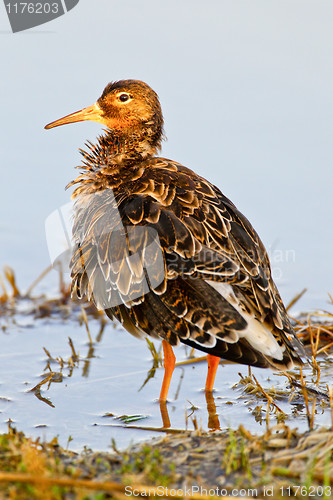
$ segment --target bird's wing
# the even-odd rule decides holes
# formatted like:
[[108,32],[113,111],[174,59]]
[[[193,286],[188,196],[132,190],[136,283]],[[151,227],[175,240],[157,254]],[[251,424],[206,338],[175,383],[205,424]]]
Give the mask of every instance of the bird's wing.
[[72,261],[73,293],[79,296],[86,294],[96,302],[99,307],[111,312],[136,334],[143,332],[165,338],[173,345],[179,342],[194,343],[201,349],[213,353],[227,348],[231,358],[238,357],[230,351],[245,346],[242,351],[251,346],[250,351],[259,358],[258,365],[264,366],[273,359],[282,366],[288,364],[290,358],[299,360],[286,335],[294,333],[271,275],[269,260],[263,244],[249,222],[217,188],[182,165],[166,159],[156,158],[129,172],[122,172],[120,181],[116,175],[109,176],[106,189],[83,195],[81,187],[74,228],[76,246]]

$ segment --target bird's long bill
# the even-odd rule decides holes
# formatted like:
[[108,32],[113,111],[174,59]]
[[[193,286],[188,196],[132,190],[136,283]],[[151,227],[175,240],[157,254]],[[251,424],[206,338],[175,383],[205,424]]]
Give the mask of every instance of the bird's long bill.
[[96,103],[93,105],[59,119],[46,125],[44,129],[48,129],[67,124],[82,121],[89,120],[98,122],[103,123],[102,115],[103,113],[99,105]]

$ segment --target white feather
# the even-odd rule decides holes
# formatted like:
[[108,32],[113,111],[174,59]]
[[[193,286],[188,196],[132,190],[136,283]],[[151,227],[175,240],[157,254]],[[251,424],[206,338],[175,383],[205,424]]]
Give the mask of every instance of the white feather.
[[206,280],[207,282],[235,308],[247,323],[247,327],[243,330],[236,332],[239,338],[245,338],[253,348],[262,353],[278,360],[283,360],[283,351],[275,339],[272,333],[257,319],[242,308],[234,293],[232,286],[226,283],[215,282]]

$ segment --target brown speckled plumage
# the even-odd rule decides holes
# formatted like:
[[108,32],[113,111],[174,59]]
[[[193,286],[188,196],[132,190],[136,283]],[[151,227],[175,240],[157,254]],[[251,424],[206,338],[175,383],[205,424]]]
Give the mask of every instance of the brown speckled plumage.
[[[116,317],[130,333],[140,336],[146,334],[166,340],[173,346],[184,343],[216,356],[259,367],[274,366],[283,369],[302,362],[289,339],[295,335],[276,287],[272,279],[269,260],[262,242],[249,222],[217,187],[177,162],[156,156],[161,144],[163,120],[157,96],[145,83],[130,80],[108,84],[98,102],[98,120],[109,128],[104,135],[99,137],[96,145],[88,143],[88,151],[82,151],[84,159],[80,175],[70,184],[75,186],[73,197],[76,201],[76,213],[73,231],[75,246],[72,261],[72,293],[79,298],[86,295],[104,309],[109,317]],[[141,258],[135,264],[129,257],[142,251],[151,235],[157,234],[159,244],[155,254],[149,255],[149,259],[157,259],[159,252],[163,257],[163,266],[156,269],[156,286],[150,286],[148,293],[144,293],[147,274]],[[260,349],[260,341],[256,340],[256,324],[261,332],[267,332],[267,340],[281,355],[270,355],[269,349]],[[122,94],[130,95],[123,107],[119,101]]]

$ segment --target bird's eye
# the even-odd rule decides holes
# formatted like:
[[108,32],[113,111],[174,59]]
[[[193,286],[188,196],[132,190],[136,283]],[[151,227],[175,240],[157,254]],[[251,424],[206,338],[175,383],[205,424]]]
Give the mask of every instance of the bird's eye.
[[129,94],[123,93],[118,96],[120,97],[118,97],[121,102],[125,102],[129,100],[130,98]]

